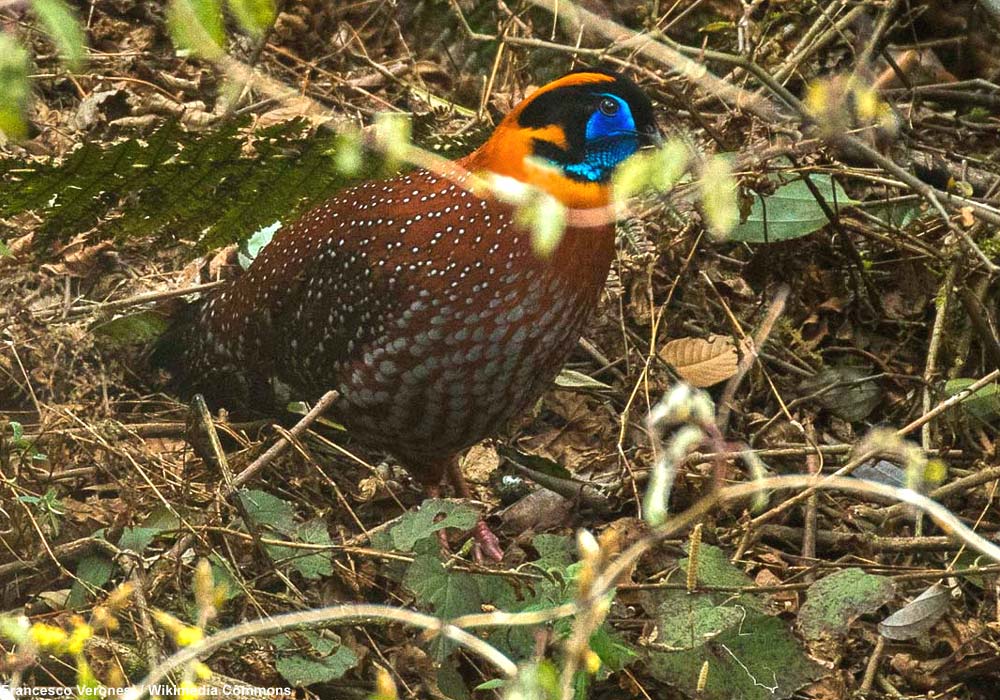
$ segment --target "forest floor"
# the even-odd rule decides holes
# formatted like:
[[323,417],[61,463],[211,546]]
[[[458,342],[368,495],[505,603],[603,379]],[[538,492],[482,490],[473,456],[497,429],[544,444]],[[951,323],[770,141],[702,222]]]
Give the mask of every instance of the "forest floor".
[[[574,679],[577,697],[725,699],[887,697],[995,698],[1000,672],[1000,564],[888,496],[824,488],[790,503],[794,491],[773,491],[766,502],[712,499],[717,490],[752,480],[753,463],[769,475],[854,474],[891,488],[919,487],[987,542],[997,543],[1000,524],[998,277],[1000,21],[974,2],[580,2],[598,17],[574,25],[569,1],[560,19],[529,2],[288,2],[263,41],[229,32],[231,66],[177,56],[159,3],[95,0],[77,4],[89,44],[87,67],[69,73],[21,3],[0,3],[0,24],[32,49],[35,65],[29,139],[0,146],[0,609],[69,630],[92,624],[83,657],[103,685],[133,684],[175,649],[179,634],[156,610],[212,633],[257,618],[341,604],[383,604],[447,619],[498,610],[538,612],[575,599],[584,571],[606,569],[620,550],[638,553],[621,575],[607,618],[586,638],[601,670]],[[425,504],[417,483],[391,459],[361,448],[322,419],[293,435],[291,450],[267,455],[302,415],[213,417],[224,455],[202,459],[206,419],[180,401],[143,357],[182,292],[238,272],[231,244],[336,190],[330,116],[368,126],[381,111],[413,113],[415,143],[445,155],[466,152],[529,90],[581,64],[626,71],[653,99],[661,125],[701,154],[732,153],[744,221],[727,241],[708,235],[693,180],[632,206],[602,304],[558,384],[502,437],[471,449],[462,464],[480,504],[448,500]],[[244,638],[206,658],[215,686],[303,687],[315,697],[368,698],[383,667],[403,698],[500,698],[502,690],[476,687],[501,675],[485,657],[397,621]],[[657,537],[642,518],[642,500],[658,451],[646,416],[680,377],[705,388],[729,412],[721,433],[680,462],[670,512],[698,511]],[[569,622],[477,628],[480,638],[518,664],[548,658],[564,669],[592,605]],[[73,685],[82,657],[38,654],[0,640],[9,653],[0,670],[32,686]],[[476,565],[459,537],[483,511],[507,553],[498,564]],[[577,529],[597,535],[601,554],[579,561]],[[711,73],[671,70],[672,44]],[[434,533],[444,512],[456,555],[441,555]],[[621,29],[660,31],[632,44],[608,36]],[[978,381],[983,388],[963,403],[947,399]],[[240,82],[247,66],[271,82]],[[208,560],[213,584],[196,567]]]

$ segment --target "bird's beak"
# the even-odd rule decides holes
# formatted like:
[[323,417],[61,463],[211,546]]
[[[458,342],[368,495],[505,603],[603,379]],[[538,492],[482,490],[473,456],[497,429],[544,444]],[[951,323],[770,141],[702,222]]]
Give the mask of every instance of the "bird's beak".
[[643,139],[646,147],[655,148],[661,147],[664,143],[664,134],[655,123],[646,128],[642,134]]

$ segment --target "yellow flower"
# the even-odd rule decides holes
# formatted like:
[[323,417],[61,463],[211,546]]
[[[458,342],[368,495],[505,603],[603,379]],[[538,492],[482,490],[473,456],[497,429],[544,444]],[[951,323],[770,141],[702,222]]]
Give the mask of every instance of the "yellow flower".
[[66,647],[68,652],[75,655],[82,655],[86,641],[93,636],[93,628],[89,625],[81,620],[74,620],[74,627],[68,639]]
[[179,696],[180,700],[198,700],[200,693],[198,687],[191,680],[183,680],[179,687]]
[[34,623],[30,629],[30,635],[35,644],[41,649],[51,651],[58,651],[64,646],[68,639],[68,635],[62,628],[44,623]]

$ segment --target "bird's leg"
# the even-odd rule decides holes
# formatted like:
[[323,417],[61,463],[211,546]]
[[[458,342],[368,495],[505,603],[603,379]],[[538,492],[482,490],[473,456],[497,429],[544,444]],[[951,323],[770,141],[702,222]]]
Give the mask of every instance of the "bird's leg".
[[[424,484],[423,490],[426,496],[432,499],[437,499],[442,497],[440,481],[439,478],[438,483],[430,484]],[[451,553],[451,548],[447,538],[446,528],[442,528],[436,531],[436,535],[443,553],[447,555]]]
[[[496,536],[481,517],[472,530],[474,545],[473,554],[476,561],[481,562],[487,557],[496,561],[501,561],[503,557],[503,551]],[[453,458],[449,463],[447,469],[447,476],[458,496],[471,500],[473,496],[461,470],[458,458]]]

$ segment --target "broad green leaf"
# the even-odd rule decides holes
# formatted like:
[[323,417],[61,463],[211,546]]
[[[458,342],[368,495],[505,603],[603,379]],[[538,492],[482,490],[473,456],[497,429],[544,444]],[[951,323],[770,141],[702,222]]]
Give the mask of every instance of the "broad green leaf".
[[446,660],[437,671],[436,678],[438,687],[442,694],[449,700],[474,700],[468,689],[462,676],[453,660]]
[[30,63],[28,53],[11,35],[5,32],[0,32],[0,133],[10,139],[21,139],[27,136],[26,113],[30,97],[30,85],[29,81]]
[[292,685],[302,687],[320,683],[327,683],[340,678],[357,664],[358,658],[350,648],[340,642],[340,637],[334,634],[305,630],[294,634],[280,635],[274,638],[273,642],[277,650],[276,669]]
[[[995,421],[1000,414],[1000,384],[995,382],[982,387],[966,398],[962,400],[961,405],[963,410],[973,417],[984,422]],[[978,380],[966,378],[950,379],[945,385],[944,390],[947,395],[953,396],[967,389]]]
[[298,528],[295,519],[295,512],[292,504],[284,500],[263,491],[242,489],[238,494],[248,515],[256,524],[266,526],[282,534],[289,535],[294,535]]
[[[757,612],[750,612],[737,618],[732,625],[701,645],[676,651],[650,651],[647,668],[655,678],[676,688],[688,697],[703,700],[784,700],[809,683],[825,674],[825,670],[808,658],[805,651],[779,618],[770,617]],[[705,661],[709,663],[706,684],[702,692],[697,692],[700,671]],[[682,620],[661,620],[662,624],[684,624]]]
[[872,374],[870,367],[836,366],[826,368],[800,384],[800,391],[804,394],[815,395],[815,399],[820,405],[845,421],[854,422],[863,420],[875,409],[882,397],[882,389],[876,381],[865,379]]
[[728,238],[740,221],[738,194],[738,186],[727,158],[719,154],[710,158],[705,164],[699,179],[699,186],[702,208],[709,231],[717,238]]
[[438,557],[433,554],[424,554],[415,558],[407,571],[403,581],[405,586],[415,594],[418,604],[432,608],[434,614],[445,619],[480,611],[482,601],[474,577],[464,572],[453,572],[446,570]]
[[223,600],[226,601],[233,599],[243,591],[240,584],[231,568],[231,564],[216,554],[213,554],[208,557],[212,568],[213,580],[218,591],[221,587]]
[[248,34],[259,38],[264,34],[274,21],[276,14],[275,4],[273,0],[227,0],[227,5],[239,24]]
[[[780,186],[770,195],[755,196],[748,218],[733,229],[729,240],[757,243],[784,241],[805,236],[825,226],[829,221],[803,179],[797,179]],[[858,203],[848,196],[839,183],[835,183],[829,175],[814,174],[809,177],[833,212]]]
[[[800,644],[781,619],[766,615],[763,597],[752,593],[738,595],[726,592],[690,593],[681,590],[648,591],[640,596],[641,605],[657,624],[657,642],[671,650],[649,652],[648,667],[654,677],[675,687],[689,697],[695,697],[702,664],[707,661],[709,665],[707,684],[703,695],[697,696],[708,700],[731,700],[738,697],[747,700],[783,700],[822,673],[822,669],[811,661]],[[697,580],[699,584],[729,587],[753,586],[749,577],[730,563],[721,549],[702,543],[698,556]],[[691,564],[687,558],[678,562],[684,570]]]
[[567,536],[543,533],[534,536],[531,541],[532,545],[538,554],[538,558],[530,564],[547,574],[557,574],[565,581],[566,571],[574,561],[576,557],[576,552],[574,540]]
[[[303,576],[306,580],[314,580],[333,574],[332,557],[332,552],[319,550],[313,551],[294,548],[279,548],[285,550],[283,556],[288,558],[289,565]],[[331,545],[332,541],[327,530],[325,522],[317,518],[304,523],[297,528],[295,540],[307,544],[326,545]],[[278,547],[269,545],[268,549],[279,549]]]
[[173,40],[179,49],[192,53],[206,59],[213,60],[222,57],[225,38],[222,10],[220,0],[171,0],[167,10],[168,26]]
[[[400,551],[411,551],[417,542],[429,537],[439,530],[449,527],[465,530],[471,529],[479,519],[479,512],[465,505],[449,501],[432,499],[424,502],[418,510],[409,512],[403,515],[400,520],[391,530],[393,548]],[[440,521],[434,520],[440,515],[445,515]]]
[[76,609],[82,607],[88,600],[94,591],[101,588],[110,580],[114,565],[111,559],[101,553],[82,557],[77,565],[75,575],[78,580],[74,581],[67,603],[67,609]]
[[148,310],[120,316],[109,321],[97,323],[90,328],[92,332],[109,340],[113,346],[121,347],[147,344],[160,336],[166,331],[170,324],[169,320],[162,314],[152,310]]
[[73,10],[62,0],[30,0],[34,11],[57,47],[66,65],[73,70],[81,69],[85,61],[85,39],[82,27]]
[[609,629],[607,625],[602,625],[590,638],[590,647],[598,656],[601,660],[602,664],[601,670],[598,675],[599,678],[606,678],[610,673],[620,671],[637,658],[637,654],[621,635]]
[[131,550],[137,554],[142,555],[146,548],[162,530],[158,528],[146,527],[125,527],[123,531],[118,543],[118,547],[124,550]]
[[859,616],[873,612],[893,598],[895,587],[893,581],[886,577],[869,574],[858,568],[848,568],[825,577],[817,581],[808,589],[806,602],[800,607],[797,624],[805,637],[814,640],[843,637],[848,633],[850,626]]

